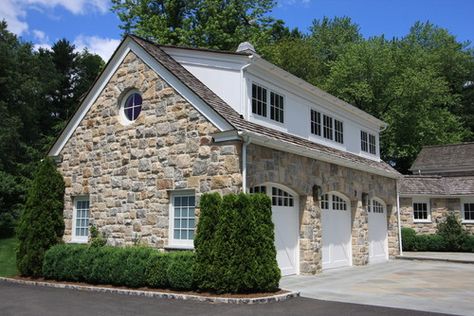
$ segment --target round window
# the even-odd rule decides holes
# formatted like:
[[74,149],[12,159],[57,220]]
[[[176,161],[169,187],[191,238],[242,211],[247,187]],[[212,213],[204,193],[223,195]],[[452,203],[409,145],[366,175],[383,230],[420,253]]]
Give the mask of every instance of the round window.
[[137,119],[141,111],[142,107],[142,98],[140,94],[135,92],[133,93],[132,93],[127,97],[123,106],[123,113],[125,117],[128,121],[133,121]]

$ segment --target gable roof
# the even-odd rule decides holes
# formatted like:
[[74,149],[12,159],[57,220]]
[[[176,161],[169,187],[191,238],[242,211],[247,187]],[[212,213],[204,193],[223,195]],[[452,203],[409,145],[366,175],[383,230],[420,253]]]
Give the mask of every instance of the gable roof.
[[427,173],[448,172],[452,171],[453,172],[465,170],[474,170],[474,142],[469,143],[464,143],[443,145],[427,146],[423,147],[410,169],[414,173]]
[[[149,41],[134,35],[128,35],[122,42],[117,51],[128,38],[138,45],[156,61],[160,65],[170,73],[185,86],[196,96],[211,108],[218,115],[229,124],[229,128],[255,136],[264,137],[273,141],[278,142],[285,147],[293,146],[300,153],[311,151],[319,158],[326,161],[350,166],[357,169],[393,178],[397,178],[401,175],[385,162],[372,160],[347,152],[312,142],[308,140],[247,121],[237,112],[210,89],[162,49],[161,46]],[[62,138],[64,145],[64,140],[72,134],[69,130],[69,136],[65,135],[66,129],[60,136],[50,152],[50,156],[53,152],[59,152],[61,147],[57,144]],[[77,113],[68,125],[73,123],[74,120],[82,119],[82,116]],[[88,109],[82,104],[78,111],[86,112]],[[90,90],[89,95],[94,92]],[[238,53],[242,55],[247,53]]]
[[474,176],[456,177],[444,177],[436,175],[431,176],[407,175],[400,182],[400,195],[415,195],[438,196],[451,196],[474,195]]

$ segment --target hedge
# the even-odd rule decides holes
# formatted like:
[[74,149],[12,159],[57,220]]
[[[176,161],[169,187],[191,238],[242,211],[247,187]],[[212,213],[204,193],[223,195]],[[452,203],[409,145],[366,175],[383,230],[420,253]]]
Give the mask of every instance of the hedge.
[[454,252],[458,251],[469,252],[474,252],[474,236],[462,234],[455,238],[451,237],[448,239],[441,234],[418,234],[411,228],[402,228],[402,247],[404,251],[424,251],[447,252]]
[[232,194],[226,195],[223,199],[217,194],[204,194],[201,198],[200,208],[201,212],[195,241],[196,257],[195,275],[198,280],[197,284],[198,290],[203,290],[221,293],[236,293],[267,292],[277,290],[280,278],[280,271],[276,259],[276,250],[274,244],[274,227],[271,217],[271,202],[268,196],[261,194],[250,195],[242,193],[238,195]]
[[107,246],[101,247],[93,247],[86,245],[63,244],[54,246],[46,252],[43,263],[43,276],[47,279],[52,279],[62,281],[84,282],[94,284],[104,284],[136,288],[140,287],[163,288],[170,288],[178,290],[193,290],[193,269],[195,257],[192,252],[163,253],[148,247],[129,247],[123,248]]

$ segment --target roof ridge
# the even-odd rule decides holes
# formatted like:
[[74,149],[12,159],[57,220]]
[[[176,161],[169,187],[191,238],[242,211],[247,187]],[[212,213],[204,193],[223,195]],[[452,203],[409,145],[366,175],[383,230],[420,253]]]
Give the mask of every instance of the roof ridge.
[[456,143],[444,144],[428,145],[424,145],[422,148],[422,149],[425,148],[442,147],[455,146],[461,146],[474,144],[474,141],[470,142],[466,142]]

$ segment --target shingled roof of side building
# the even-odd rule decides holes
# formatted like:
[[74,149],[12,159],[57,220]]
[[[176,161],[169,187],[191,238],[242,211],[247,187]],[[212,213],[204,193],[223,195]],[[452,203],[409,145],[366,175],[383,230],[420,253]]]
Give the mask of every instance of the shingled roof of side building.
[[[373,170],[377,170],[381,173],[396,178],[402,177],[395,169],[385,162],[372,160],[347,152],[326,146],[292,135],[250,122],[241,117],[235,110],[218,96],[208,87],[187,70],[183,66],[164,51],[161,47],[168,47],[159,45],[150,41],[134,35],[129,35],[132,39],[182,82],[200,98],[209,105],[232,126],[237,130],[257,134],[278,141],[301,147],[302,149],[314,151],[360,166],[358,169],[362,170],[367,167]],[[229,53],[248,55],[246,52],[236,53]],[[185,49],[195,49],[193,48],[182,48]],[[207,50],[197,49],[203,51]]]
[[428,146],[423,147],[410,169],[413,174],[429,175],[448,175],[455,176],[474,175],[474,142],[464,143]]

